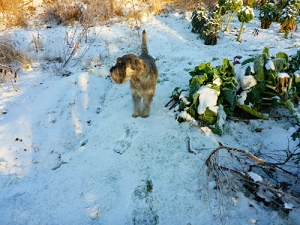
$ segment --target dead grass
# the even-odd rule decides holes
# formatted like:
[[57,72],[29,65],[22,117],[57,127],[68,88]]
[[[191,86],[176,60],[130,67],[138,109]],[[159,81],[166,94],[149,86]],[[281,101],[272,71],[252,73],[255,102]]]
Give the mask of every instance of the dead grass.
[[80,1],[70,0],[60,0],[62,1],[54,0],[44,0],[43,2],[46,9],[46,12],[44,16],[44,21],[47,23],[51,22],[55,22],[58,24],[68,25],[72,25],[75,21],[79,22],[84,25],[88,24],[93,25],[101,23],[106,21],[111,18],[116,16],[121,18],[123,15],[123,8],[124,2],[116,0],[84,0]]
[[94,0],[83,0],[87,7],[83,15],[82,22],[86,24],[92,24],[90,25],[100,24],[104,22],[105,22],[111,18],[116,17],[123,17],[124,15],[123,8],[125,4],[126,6],[126,1],[120,2],[122,1],[114,0],[104,0],[100,1]]
[[28,56],[23,52],[17,49],[16,49],[11,40],[10,36],[6,35],[4,35],[0,37],[0,63],[1,65],[12,66],[16,66],[20,67],[25,64],[30,62],[31,61],[29,56]]
[[172,9],[176,8],[186,10],[189,8],[194,7],[194,6],[196,3],[201,1],[191,0],[162,0],[164,1],[156,0],[143,0],[140,2],[146,3],[149,7],[149,11],[155,14],[159,14],[166,11],[168,9]]
[[[76,22],[93,25],[102,24],[112,18],[128,19],[131,18],[136,17],[134,7],[139,9],[148,13],[158,14],[175,9],[179,9],[183,11],[194,10],[196,5],[201,2],[203,2],[210,7],[211,6],[217,3],[217,0],[43,0],[43,4],[41,6],[43,9],[43,14],[38,16],[40,17],[44,23],[53,23],[67,25],[72,25]],[[32,6],[35,0],[0,0],[0,17],[7,27],[16,26],[23,27],[27,25],[28,21],[36,12],[34,7]]]
[[79,3],[73,0],[64,0],[60,1],[56,0],[44,0],[43,2],[45,7],[44,22],[48,23],[50,22],[54,22],[58,24],[69,25],[73,24],[75,21],[79,21],[82,17],[83,11],[82,4]]
[[7,27],[16,26],[24,27],[26,24],[26,15],[28,11],[23,9],[26,6],[31,2],[27,0],[0,0],[0,10],[1,14],[0,18],[1,18],[3,22]]

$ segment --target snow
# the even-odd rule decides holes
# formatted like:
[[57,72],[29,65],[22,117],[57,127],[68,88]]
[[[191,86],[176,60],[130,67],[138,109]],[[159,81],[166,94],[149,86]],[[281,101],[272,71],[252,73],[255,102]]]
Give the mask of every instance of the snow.
[[239,11],[244,11],[246,15],[252,15],[250,16],[254,17],[254,12],[252,8],[250,7],[246,7],[248,6],[244,7],[241,7],[243,8]]
[[197,121],[188,113],[187,114],[186,110],[183,111],[179,113],[181,114],[177,115],[182,118],[186,121],[188,122],[192,122],[193,124],[197,125]]
[[270,59],[269,59],[265,65],[265,68],[268,70],[273,70],[274,71],[275,70],[275,66],[273,61]]
[[212,89],[210,85],[205,85],[207,86],[203,86],[195,93],[200,95],[199,96],[198,114],[204,114],[204,113],[206,110],[208,108],[216,113],[218,112],[217,102],[220,92],[216,91],[217,90]]
[[[29,70],[24,69],[19,72],[18,92],[14,92],[8,82],[0,88],[0,224],[9,225],[63,224],[112,224],[116,225],[135,224],[147,224],[142,222],[147,220],[149,224],[221,224],[225,220],[227,224],[235,225],[244,224],[283,224],[299,224],[300,216],[299,209],[295,209],[289,214],[288,219],[279,213],[256,202],[242,193],[236,193],[234,204],[229,202],[225,209],[221,210],[221,200],[217,198],[217,191],[206,176],[204,163],[211,150],[219,147],[218,143],[228,146],[247,150],[252,153],[265,152],[295,147],[299,142],[291,140],[291,135],[298,127],[286,116],[268,121],[250,120],[249,124],[229,120],[225,124],[224,135],[220,137],[204,127],[200,129],[187,123],[179,123],[175,120],[176,114],[163,106],[169,101],[172,90],[177,86],[185,86],[190,78],[188,73],[201,63],[211,61],[215,65],[221,64],[223,58],[233,59],[237,54],[246,59],[268,47],[273,55],[280,51],[285,51],[288,55],[295,54],[300,43],[300,30],[295,31],[292,38],[285,39],[283,34],[278,33],[279,28],[276,24],[267,30],[260,30],[259,35],[253,36],[252,32],[260,23],[257,17],[249,23],[243,33],[243,42],[236,42],[236,33],[225,34],[221,33],[216,46],[206,46],[191,31],[190,14],[171,13],[154,16],[150,15],[142,26],[147,32],[149,51],[157,61],[159,72],[159,79],[149,118],[132,118],[132,102],[129,84],[115,85],[106,74],[118,56],[129,53],[140,54],[140,38],[133,22],[112,23],[108,26],[92,27],[86,42],[82,43],[84,48],[94,37],[96,40],[81,61],[74,66],[82,52],[78,52],[67,68],[72,74],[67,77],[57,76],[55,63],[49,59],[62,55],[66,31],[73,28],[56,27],[51,29],[32,30],[14,29],[9,31],[19,47],[36,59]],[[199,113],[208,106],[215,107],[217,92],[205,86],[201,91],[205,97]],[[44,50],[36,53],[32,44],[32,36],[39,33]],[[188,150],[188,144],[191,149],[204,149],[192,155]],[[234,17],[230,27],[240,26],[238,20]],[[96,72],[91,61],[96,62]],[[258,128],[262,132],[254,132]],[[148,188],[152,184],[151,192]],[[263,189],[260,194],[264,196]]]
[[247,97],[247,91],[245,91],[241,92],[241,93],[238,97],[237,101],[240,105],[244,105],[244,103]]
[[227,115],[226,114],[224,110],[224,109],[223,105],[219,105],[218,108],[218,118],[219,116],[218,121],[219,128],[220,127],[222,127],[226,122]]
[[252,180],[256,183],[259,182],[263,182],[263,180],[261,176],[256,173],[252,172],[248,172],[248,174]]
[[240,77],[239,82],[240,80],[240,85],[243,90],[248,90],[250,89],[257,84],[257,82],[254,76],[250,75],[246,75],[248,76],[244,76]]
[[293,204],[288,203],[284,203],[285,209],[293,209],[294,208]]
[[286,73],[282,72],[284,73],[279,73],[277,74],[277,78],[281,79],[284,78],[290,78],[290,76]]

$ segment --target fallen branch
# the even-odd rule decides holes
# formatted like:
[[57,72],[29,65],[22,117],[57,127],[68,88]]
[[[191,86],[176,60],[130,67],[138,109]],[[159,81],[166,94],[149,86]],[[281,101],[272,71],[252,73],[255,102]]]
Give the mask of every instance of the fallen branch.
[[[212,151],[206,159],[205,164],[208,169],[207,174],[216,180],[217,190],[227,189],[229,188],[233,190],[239,191],[243,190],[252,194],[254,199],[260,201],[276,210],[279,209],[287,213],[294,208],[300,207],[300,193],[299,185],[300,183],[299,170],[295,173],[293,173],[286,168],[297,168],[292,160],[294,156],[300,156],[299,148],[292,152],[287,149],[285,158],[283,161],[273,162],[266,161],[256,156],[245,150],[223,146],[220,146]],[[225,149],[228,155],[218,154]],[[288,203],[292,203],[293,207],[288,207]],[[230,158],[230,163],[228,163],[228,158]],[[236,187],[240,188],[237,190]]]

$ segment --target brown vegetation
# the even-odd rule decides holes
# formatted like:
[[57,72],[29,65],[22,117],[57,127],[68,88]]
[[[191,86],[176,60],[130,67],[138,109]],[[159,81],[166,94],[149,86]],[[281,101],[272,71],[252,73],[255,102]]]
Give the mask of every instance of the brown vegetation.
[[21,51],[16,49],[13,44],[9,36],[5,35],[0,37],[0,64],[3,65],[7,65],[18,64],[18,66],[29,62],[31,60],[30,59],[26,54]]
[[[53,22],[57,24],[71,25],[76,21],[81,23],[97,25],[102,23],[114,17],[131,18],[136,16],[135,14],[139,11],[147,12],[156,14],[165,12],[174,9],[179,9],[184,11],[193,10],[198,3],[203,2],[209,7],[211,7],[218,2],[215,0],[121,0],[59,0],[43,0],[42,5],[38,6],[35,4],[35,0],[0,0],[0,19],[2,19],[3,23],[6,27],[17,26],[22,27],[26,26],[29,20],[37,16],[47,23]],[[43,8],[38,13],[36,7]],[[39,13],[42,15],[35,15]],[[136,12],[135,8],[138,9]]]
[[25,26],[26,24],[26,14],[27,10],[24,10],[24,6],[25,7],[32,1],[20,0],[0,0],[0,10],[1,14],[0,19],[2,19],[3,22],[4,20],[5,25],[10,26]]

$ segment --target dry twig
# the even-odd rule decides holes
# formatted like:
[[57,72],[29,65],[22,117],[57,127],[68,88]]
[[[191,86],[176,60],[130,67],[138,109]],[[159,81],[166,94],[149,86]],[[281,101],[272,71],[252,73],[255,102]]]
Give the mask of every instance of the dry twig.
[[[292,159],[300,155],[299,149],[295,149],[292,151],[287,150],[285,159],[282,161],[272,162],[266,161],[244,150],[224,146],[220,146],[212,151],[205,162],[208,170],[208,174],[215,179],[218,190],[224,190],[224,188],[229,188],[233,190],[243,190],[254,197],[254,199],[260,201],[274,209],[279,209],[285,212],[288,212],[293,209],[289,207],[287,203],[291,203],[295,208],[300,207],[300,185],[299,168],[295,173],[286,168],[298,168]],[[230,163],[223,161],[227,158],[230,158]]]

